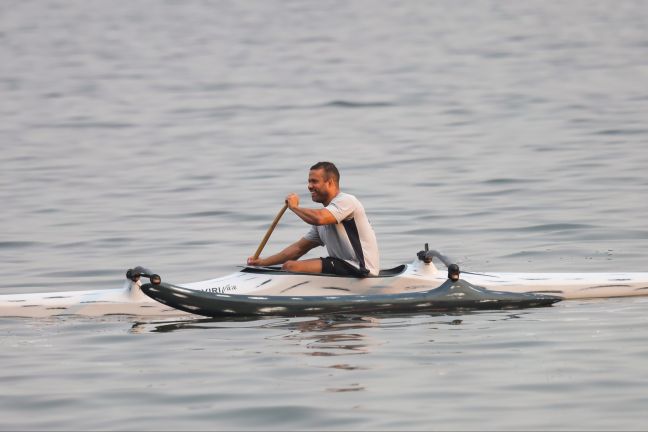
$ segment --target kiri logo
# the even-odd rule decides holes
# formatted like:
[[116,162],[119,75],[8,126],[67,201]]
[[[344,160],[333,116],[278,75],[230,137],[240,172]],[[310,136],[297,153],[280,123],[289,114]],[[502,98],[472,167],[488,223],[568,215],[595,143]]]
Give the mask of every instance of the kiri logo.
[[223,294],[238,290],[236,285],[227,284],[227,285],[205,289],[206,292],[217,293]]

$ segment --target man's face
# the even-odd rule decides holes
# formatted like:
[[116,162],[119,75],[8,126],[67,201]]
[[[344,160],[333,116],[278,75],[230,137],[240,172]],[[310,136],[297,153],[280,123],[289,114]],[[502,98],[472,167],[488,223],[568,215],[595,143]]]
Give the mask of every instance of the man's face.
[[311,193],[311,197],[314,202],[323,203],[327,201],[329,194],[330,184],[332,180],[325,180],[325,174],[323,169],[316,169],[314,170],[310,170],[308,180],[308,189]]

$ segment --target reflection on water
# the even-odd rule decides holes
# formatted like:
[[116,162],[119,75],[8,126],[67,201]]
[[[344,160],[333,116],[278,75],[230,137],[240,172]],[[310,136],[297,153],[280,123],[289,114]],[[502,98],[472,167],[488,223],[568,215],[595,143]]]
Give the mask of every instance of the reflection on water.
[[419,321],[412,322],[413,315],[420,319],[425,318],[425,323],[435,326],[457,326],[462,324],[466,316],[479,315],[489,315],[488,320],[494,320],[499,321],[519,318],[532,312],[524,310],[516,311],[506,310],[482,311],[478,310],[472,311],[467,310],[459,312],[445,312],[411,315],[399,313],[395,314],[377,313],[371,316],[364,316],[349,314],[338,314],[321,317],[316,316],[296,317],[271,317],[266,319],[258,317],[195,318],[191,316],[181,318],[165,319],[160,321],[152,320],[135,321],[130,329],[131,333],[164,333],[184,330],[209,329],[215,330],[241,328],[264,329],[284,329],[306,334],[314,333],[313,337],[321,337],[320,333],[327,333],[333,331],[373,328],[390,328],[407,327],[423,324]]
[[[168,333],[181,330],[212,329],[240,327],[232,325],[219,325],[216,323],[242,323],[259,321],[253,318],[227,318],[227,320],[217,320],[209,318],[197,318],[188,317],[179,320],[175,319],[171,321],[166,320],[162,321],[137,321],[131,326],[130,333]],[[250,327],[260,328],[260,325],[253,325]]]
[[[253,317],[211,318],[187,318],[158,321],[135,321],[128,332],[135,334],[158,333],[169,333],[183,331],[216,331],[226,335],[228,331],[245,330],[264,332],[272,330],[273,335],[264,336],[265,340],[284,342],[292,349],[299,347],[295,354],[316,357],[330,357],[368,354],[385,344],[390,331],[402,328],[423,326],[432,331],[437,331],[443,328],[460,328],[469,316],[478,316],[486,322],[503,321],[520,318],[530,312],[522,310],[518,311],[465,311],[453,313],[433,313],[415,316],[399,314],[378,314],[374,316],[338,315],[315,317],[279,318],[274,317],[266,319]],[[352,370],[363,368],[343,363],[337,363],[327,366],[335,369]]]
[[285,328],[291,328],[298,331],[282,336],[288,341],[297,341],[306,349],[302,354],[313,356],[332,356],[358,354],[366,354],[380,343],[365,333],[353,331],[381,326],[381,320],[371,317],[363,317],[337,316],[328,320],[320,318],[310,321],[297,322],[292,326],[285,326]]
[[351,392],[362,391],[366,388],[357,383],[352,383],[349,387],[335,388],[327,388],[326,390],[327,392],[340,393]]

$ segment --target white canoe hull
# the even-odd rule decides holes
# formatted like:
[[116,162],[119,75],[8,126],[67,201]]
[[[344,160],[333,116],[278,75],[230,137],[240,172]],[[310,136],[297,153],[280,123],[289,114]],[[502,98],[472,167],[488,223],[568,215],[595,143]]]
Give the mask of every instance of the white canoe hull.
[[122,288],[116,289],[59,292],[4,295],[0,295],[0,317],[25,317],[36,318],[71,315],[88,316],[121,315],[150,316],[181,315],[185,313],[161,304],[146,296],[139,288],[140,283],[127,280]]
[[[246,268],[225,277],[178,285],[186,288],[222,294],[307,296],[392,294],[423,291],[440,286],[447,278],[447,274],[436,269],[433,264],[416,261],[403,267],[403,271],[396,275],[387,277],[352,278],[335,276],[300,274],[261,268]],[[116,314],[143,316],[168,316],[185,315],[187,314],[152,300],[140,290],[140,282],[127,281],[121,289],[48,293],[0,295],[0,317],[42,317],[66,315],[98,316]],[[578,299],[641,296],[648,295],[648,273],[472,273],[464,272],[461,277],[472,284],[493,290],[526,293],[548,294],[568,299]]]
[[[294,295],[305,296],[311,295],[394,294],[404,292],[424,291],[442,284],[447,278],[447,273],[436,269],[433,265],[416,261],[405,267],[404,271],[396,276],[386,277],[351,278],[332,276],[298,274],[283,272],[250,272],[250,268],[221,278],[179,285],[187,288],[224,294]],[[568,299],[576,299],[644,296],[648,295],[648,272],[620,273],[473,273],[463,272],[460,277],[472,284],[493,290],[521,293],[533,293],[553,295]]]

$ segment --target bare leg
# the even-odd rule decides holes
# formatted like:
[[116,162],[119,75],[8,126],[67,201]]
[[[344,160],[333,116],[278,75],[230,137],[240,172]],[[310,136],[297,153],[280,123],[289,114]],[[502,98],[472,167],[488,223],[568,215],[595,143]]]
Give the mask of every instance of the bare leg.
[[282,267],[283,270],[294,272],[315,273],[322,273],[322,264],[321,259],[317,258],[315,259],[311,259],[296,261],[293,260],[285,262]]

